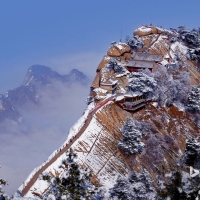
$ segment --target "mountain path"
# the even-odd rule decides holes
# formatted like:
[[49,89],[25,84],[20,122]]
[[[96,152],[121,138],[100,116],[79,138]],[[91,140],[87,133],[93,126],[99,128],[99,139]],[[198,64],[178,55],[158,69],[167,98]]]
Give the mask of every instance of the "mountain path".
[[80,138],[80,137],[84,132],[90,123],[93,117],[93,116],[97,111],[99,109],[110,101],[111,101],[112,98],[109,98],[105,100],[105,101],[98,105],[93,109],[89,113],[87,118],[84,123],[84,124],[78,132],[73,139],[70,140],[70,143],[66,144],[66,146],[49,160],[49,161],[36,172],[28,183],[23,189],[21,192],[21,195],[22,197],[25,196],[30,189],[36,181],[41,173],[45,170],[53,163],[64,153],[73,145],[76,140]]

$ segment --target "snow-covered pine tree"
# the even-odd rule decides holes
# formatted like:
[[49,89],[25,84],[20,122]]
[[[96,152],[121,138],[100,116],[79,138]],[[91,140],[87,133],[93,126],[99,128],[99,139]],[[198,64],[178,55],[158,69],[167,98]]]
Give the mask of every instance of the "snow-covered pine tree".
[[[7,181],[5,179],[1,178],[0,179],[0,200],[6,200],[10,199],[8,195],[6,194],[5,193],[2,188],[3,186],[8,185]],[[1,165],[0,167],[1,169]]]
[[142,94],[146,94],[150,95],[156,87],[157,85],[157,83],[153,77],[151,77],[145,73],[141,72],[132,72],[129,77],[129,90],[133,91],[131,92],[136,92]]
[[114,70],[115,73],[122,73],[126,72],[126,70],[123,66],[119,65],[115,59],[111,59],[108,64],[108,69],[110,70]]
[[150,185],[151,183],[151,181],[148,174],[146,170],[145,170],[141,173],[137,173],[133,171],[128,178],[126,177],[118,177],[115,184],[113,188],[110,189],[109,194],[110,192],[110,197],[111,199],[124,200],[155,200],[156,198],[156,193]]
[[200,158],[200,142],[198,142],[195,138],[191,138],[186,141],[186,147],[184,155],[185,163],[189,166],[198,167],[194,165],[198,164],[197,163],[197,162]]
[[144,144],[144,143],[141,142],[142,134],[141,130],[139,130],[135,123],[135,122],[131,117],[127,117],[126,121],[123,127],[122,128],[122,138],[119,142],[118,147],[128,155],[132,155],[138,152],[142,152]]
[[140,48],[142,48],[144,44],[142,40],[139,36],[135,35],[137,36],[133,36],[132,38],[128,37],[126,37],[126,43],[135,51]]
[[177,171],[173,172],[170,183],[166,184],[164,184],[166,189],[158,190],[158,195],[160,200],[167,199],[165,200],[169,199],[176,200],[174,199],[181,200],[185,200],[187,199],[187,195],[185,191],[183,190],[182,189],[182,176],[181,172]]
[[200,198],[200,194],[199,193],[200,187],[199,183],[200,181],[200,177],[198,176],[191,178],[188,173],[180,170],[176,170],[178,171],[172,171],[171,173],[171,177],[168,183],[164,183],[164,187],[161,188],[163,189],[157,189],[158,199],[159,200],[169,200],[167,199],[176,200],[196,200]]
[[165,66],[160,66],[156,68],[156,70],[149,76],[152,76],[157,83],[157,85],[152,91],[153,99],[157,101],[159,106],[166,106],[164,105],[170,106],[174,103],[182,104],[182,108],[183,107],[187,100],[187,94],[189,93],[190,87],[190,82],[189,73],[185,72],[173,76],[167,69]]
[[60,177],[52,177],[51,175],[47,174],[43,174],[42,176],[43,180],[47,180],[50,184],[50,188],[47,193],[45,198],[43,199],[48,199],[48,195],[54,196],[56,200],[58,199],[75,200],[90,200],[94,198],[95,200],[95,195],[97,191],[97,188],[90,182],[91,174],[87,169],[82,170],[76,161],[77,155],[71,147],[70,149],[67,153],[66,151],[67,159],[63,160],[61,165],[60,167],[64,169],[64,174]]
[[110,192],[110,195],[111,199],[116,199],[116,198],[120,200],[131,200],[132,198],[130,192],[130,184],[127,178],[122,177],[118,177],[118,179],[117,179],[115,184],[113,188],[111,188],[109,192]]
[[[199,28],[197,29],[189,30],[182,26],[179,30],[179,38],[191,49],[188,49],[187,56],[187,58],[191,60],[195,60],[198,61],[198,65],[200,65],[200,37]],[[199,71],[199,66],[198,69]]]
[[145,151],[143,155],[140,157],[143,159],[147,162],[150,167],[154,168],[154,164],[155,165],[164,161],[164,157],[161,146],[160,145],[161,141],[156,137],[156,135],[151,132],[152,133],[148,134],[147,139],[145,143]]
[[189,30],[184,27],[184,26],[180,26],[182,27],[179,27],[179,38],[184,42],[190,47],[196,48],[194,47],[199,47],[200,45],[199,30],[193,29],[194,30]]
[[188,111],[195,113],[199,111],[200,109],[200,88],[197,86],[193,86],[191,91],[188,96],[188,100],[186,106]]

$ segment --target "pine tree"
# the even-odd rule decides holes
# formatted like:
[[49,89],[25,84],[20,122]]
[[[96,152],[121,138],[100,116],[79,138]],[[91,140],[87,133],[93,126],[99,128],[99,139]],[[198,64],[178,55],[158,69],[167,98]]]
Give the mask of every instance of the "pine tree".
[[126,121],[122,129],[122,138],[119,142],[118,147],[128,155],[132,155],[138,152],[142,152],[143,148],[143,144],[144,145],[141,141],[142,133],[136,126],[132,118],[128,117],[127,117]]
[[161,199],[167,199],[167,197],[170,197],[171,200],[186,200],[187,195],[186,194],[184,190],[182,190],[182,177],[181,172],[177,171],[175,173],[174,171],[171,179],[171,182],[169,184],[165,184],[165,187],[167,187],[163,190],[158,191],[158,195],[160,198]]
[[131,172],[130,176],[128,177],[118,177],[115,184],[113,188],[110,189],[110,197],[111,199],[126,200],[155,200],[156,198],[156,193],[150,185],[151,183],[151,181],[148,174],[146,170],[145,170],[141,173]]
[[137,36],[133,36],[132,38],[128,37],[126,39],[126,43],[135,51],[140,48],[142,48],[144,44],[142,40],[139,36],[135,35]]
[[[200,197],[199,190],[200,190],[200,186],[199,183],[200,179],[198,176],[193,178],[189,177],[188,173],[186,173],[182,171],[173,171],[172,174],[170,181],[166,184],[164,184],[165,188],[157,191],[159,200],[165,200],[169,199],[174,200],[195,200]],[[183,178],[183,173],[185,177]]]
[[184,156],[185,162],[188,166],[192,166],[194,167],[197,161],[200,157],[200,144],[196,139],[192,137],[193,138],[188,139],[186,142],[186,147]]
[[151,95],[151,94],[157,86],[157,82],[156,81],[153,77],[149,76],[151,74],[147,74],[144,70],[144,74],[143,72],[132,72],[128,78],[129,83],[129,87],[127,88],[133,92],[139,93],[142,94],[146,94]]
[[[77,158],[77,154],[70,147],[70,150],[66,153],[67,157],[67,159],[63,160],[61,165],[60,167],[64,169],[64,175],[61,177],[51,177],[53,176],[47,174],[43,174],[43,180],[47,180],[50,184],[50,188],[47,194],[48,195],[50,194],[55,196],[56,199],[60,199],[63,198],[69,200],[80,200],[84,199],[86,200],[90,200],[95,197],[96,192],[97,188],[90,182],[90,179],[92,175],[88,171],[87,169],[81,170],[78,164],[75,160]],[[47,197],[44,198],[47,199]]]
[[110,66],[108,67],[110,70],[114,70],[115,73],[122,73],[126,72],[126,70],[123,66],[119,65],[115,59],[111,59],[113,60],[110,60],[108,64]]
[[194,86],[188,96],[188,101],[186,107],[187,105],[187,110],[192,112],[195,113],[199,111],[200,109],[200,88],[196,86]]
[[110,188],[110,195],[111,199],[117,197],[117,199],[122,200],[129,200],[131,199],[130,192],[130,184],[128,180],[126,178],[118,177],[114,186],[111,190]]
[[[8,200],[9,198],[10,197],[6,194],[5,193],[2,188],[4,186],[8,185],[7,181],[5,179],[1,178],[0,179],[0,200]],[[1,165],[0,167],[1,169]]]

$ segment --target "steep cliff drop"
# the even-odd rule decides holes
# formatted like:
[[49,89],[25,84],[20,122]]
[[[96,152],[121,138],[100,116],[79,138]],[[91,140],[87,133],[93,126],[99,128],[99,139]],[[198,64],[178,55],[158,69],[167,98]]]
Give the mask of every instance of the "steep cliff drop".
[[[43,196],[49,187],[47,182],[39,178],[40,174],[44,172],[62,176],[63,171],[59,166],[61,162],[66,156],[64,153],[71,147],[75,150],[78,155],[78,163],[82,166],[88,167],[92,171],[94,184],[103,186],[108,190],[113,187],[118,177],[126,177],[131,170],[141,174],[145,169],[151,178],[153,187],[157,189],[164,183],[168,183],[170,175],[173,171],[180,170],[189,177],[189,165],[186,157],[187,143],[192,137],[198,140],[199,134],[199,101],[200,93],[197,86],[200,82],[200,74],[198,70],[199,61],[198,58],[197,48],[190,43],[186,39],[184,28],[180,27],[178,31],[174,29],[170,30],[166,30],[159,27],[149,26],[143,26],[134,31],[133,37],[128,37],[125,43],[112,43],[96,70],[96,75],[90,89],[90,96],[88,99],[88,105],[83,115],[70,130],[67,138],[63,145],[50,156],[48,160],[39,167],[33,171],[27,179],[19,189],[22,196],[29,197]],[[126,136],[122,128],[130,118],[136,129],[141,132],[139,139],[136,138],[137,143],[130,143],[134,136],[130,135],[129,141],[126,141]],[[198,160],[194,162],[193,167],[197,167]]]

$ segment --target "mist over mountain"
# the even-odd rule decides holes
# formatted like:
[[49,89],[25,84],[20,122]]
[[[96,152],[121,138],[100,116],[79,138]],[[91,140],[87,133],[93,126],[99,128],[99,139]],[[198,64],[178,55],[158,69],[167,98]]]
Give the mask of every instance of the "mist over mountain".
[[68,75],[62,75],[52,70],[48,67],[39,65],[34,65],[29,68],[22,84],[16,88],[8,91],[5,95],[1,95],[0,120],[0,140],[1,150],[0,159],[2,167],[1,172],[4,176],[11,184],[4,189],[10,194],[12,194],[34,167],[35,167],[45,160],[53,150],[59,147],[67,136],[69,129],[76,121],[79,116],[82,115],[86,105],[85,101],[89,93],[88,87],[90,82],[86,75],[74,68]]
[[11,120],[16,122],[20,122],[22,120],[20,112],[20,109],[24,108],[25,106],[30,107],[38,106],[42,103],[40,101],[43,95],[41,90],[52,90],[52,96],[54,95],[53,93],[56,92],[55,84],[61,84],[67,88],[73,87],[73,85],[77,84],[81,86],[87,86],[90,82],[88,78],[81,72],[74,68],[68,75],[62,75],[56,72],[51,70],[51,68],[44,66],[38,65],[34,65],[29,68],[22,84],[22,85],[14,89],[10,90],[4,95],[0,95],[0,121]]

